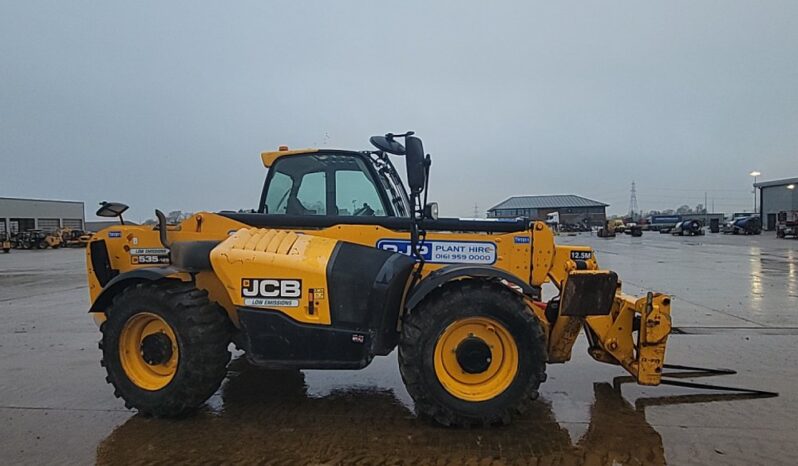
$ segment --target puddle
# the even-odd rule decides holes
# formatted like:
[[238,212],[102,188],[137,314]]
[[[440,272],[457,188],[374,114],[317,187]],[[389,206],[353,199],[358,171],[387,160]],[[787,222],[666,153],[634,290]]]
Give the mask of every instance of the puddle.
[[590,462],[607,463],[665,464],[665,452],[660,434],[646,421],[645,407],[630,405],[610,383],[594,383],[588,420],[566,422],[581,433],[572,439],[569,429],[558,423],[551,403],[541,398],[512,425],[498,428],[456,429],[438,427],[416,419],[411,410],[391,390],[374,387],[335,389],[323,396],[311,396],[304,374],[297,371],[270,371],[252,367],[241,358],[232,363],[230,376],[209,406],[197,415],[183,420],[162,420],[135,416],[114,430],[97,448],[97,464],[160,463],[194,463],[337,464],[341,463],[376,464],[423,463],[463,464],[497,460],[504,462],[535,459],[543,463],[569,464]]

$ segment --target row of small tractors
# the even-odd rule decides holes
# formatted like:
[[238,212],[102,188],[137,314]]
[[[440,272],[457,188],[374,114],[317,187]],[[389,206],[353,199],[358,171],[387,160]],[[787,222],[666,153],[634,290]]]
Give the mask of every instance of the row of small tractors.
[[79,230],[64,228],[53,232],[47,232],[35,229],[13,234],[9,234],[5,232],[0,232],[0,247],[4,253],[9,253],[11,249],[41,249],[65,247],[86,247],[93,236],[93,233],[89,233]]

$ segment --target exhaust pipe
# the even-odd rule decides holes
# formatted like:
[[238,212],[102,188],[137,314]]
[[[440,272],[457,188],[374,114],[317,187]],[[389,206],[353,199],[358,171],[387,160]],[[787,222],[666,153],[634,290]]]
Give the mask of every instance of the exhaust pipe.
[[158,220],[159,238],[162,245],[166,248],[171,250],[170,242],[168,241],[167,234],[167,223],[166,218],[163,212],[157,209],[156,208],[155,213]]

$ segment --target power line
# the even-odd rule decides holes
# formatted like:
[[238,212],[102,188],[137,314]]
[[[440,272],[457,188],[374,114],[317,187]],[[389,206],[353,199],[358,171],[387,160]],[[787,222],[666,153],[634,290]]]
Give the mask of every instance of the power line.
[[629,211],[629,215],[634,221],[636,214],[639,210],[636,193],[636,186],[634,181],[632,181],[631,188],[630,196]]

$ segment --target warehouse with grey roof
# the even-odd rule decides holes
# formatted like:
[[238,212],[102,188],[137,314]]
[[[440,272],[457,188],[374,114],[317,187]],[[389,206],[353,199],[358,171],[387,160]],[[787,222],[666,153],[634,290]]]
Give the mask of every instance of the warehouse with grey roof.
[[77,230],[83,230],[85,221],[84,208],[84,203],[80,201],[71,201],[32,199],[4,197],[0,197],[0,233],[8,233],[13,234],[34,229],[39,229],[49,233],[62,228],[71,228]]
[[548,214],[555,212],[559,213],[560,224],[580,224],[584,223],[590,226],[604,226],[606,219],[606,212],[607,204],[575,195],[538,195],[534,196],[515,196],[511,197],[488,210],[488,218],[508,218],[525,217],[536,220],[545,220]]

